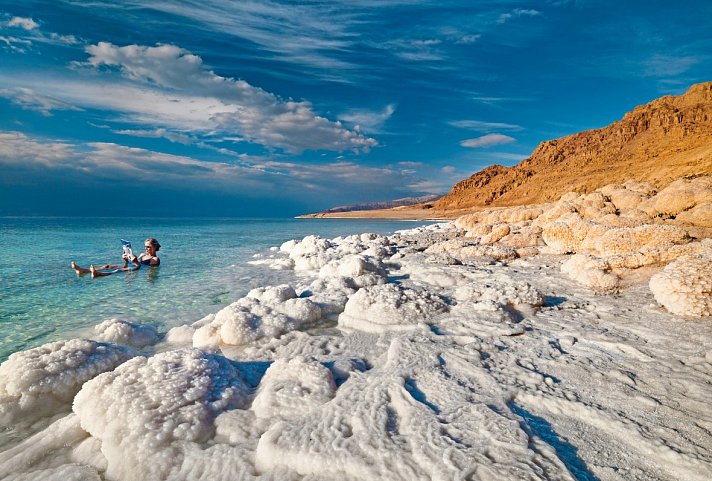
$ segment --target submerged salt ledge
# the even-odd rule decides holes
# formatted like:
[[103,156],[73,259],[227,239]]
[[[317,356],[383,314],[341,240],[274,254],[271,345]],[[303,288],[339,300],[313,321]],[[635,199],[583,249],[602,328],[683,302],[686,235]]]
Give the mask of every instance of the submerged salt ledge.
[[607,186],[589,195],[568,194],[552,204],[487,210],[446,223],[402,231],[388,237],[370,234],[324,239],[314,236],[286,242],[255,262],[270,268],[295,270],[291,285],[265,286],[197,322],[170,330],[151,356],[118,344],[144,349],[159,341],[155,329],[109,319],[95,328],[94,339],[53,343],[13,356],[0,367],[0,420],[5,424],[26,423],[74,408],[34,437],[0,453],[0,472],[8,479],[208,480],[224,479],[307,480],[593,479],[606,480],[706,480],[712,478],[712,420],[708,406],[712,369],[711,278],[712,245],[707,216],[712,186],[705,178],[679,181],[658,193],[651,185],[637,182]]

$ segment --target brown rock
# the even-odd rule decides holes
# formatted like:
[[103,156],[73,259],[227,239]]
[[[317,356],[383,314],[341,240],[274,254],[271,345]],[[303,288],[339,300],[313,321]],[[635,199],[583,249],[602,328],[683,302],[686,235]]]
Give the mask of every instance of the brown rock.
[[[489,206],[506,206],[544,203],[557,199],[567,192],[589,193],[607,184],[634,181],[625,187],[644,195],[615,199],[624,207],[630,208],[654,192],[651,187],[662,188],[678,178],[691,178],[712,173],[712,81],[694,85],[683,95],[661,97],[626,114],[623,119],[604,128],[586,131],[540,144],[529,158],[513,167],[493,165],[456,184],[449,193],[434,204],[439,211]],[[635,181],[652,183],[640,185],[642,189],[634,189]]]

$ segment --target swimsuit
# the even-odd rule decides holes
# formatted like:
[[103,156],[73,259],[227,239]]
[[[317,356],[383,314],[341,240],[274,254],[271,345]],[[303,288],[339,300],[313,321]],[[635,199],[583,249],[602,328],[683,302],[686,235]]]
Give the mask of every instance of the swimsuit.
[[[147,256],[145,257],[141,257],[138,261],[142,264],[140,265],[150,266],[150,265],[152,258],[151,256]],[[159,263],[155,265],[160,265],[160,261],[158,261]]]

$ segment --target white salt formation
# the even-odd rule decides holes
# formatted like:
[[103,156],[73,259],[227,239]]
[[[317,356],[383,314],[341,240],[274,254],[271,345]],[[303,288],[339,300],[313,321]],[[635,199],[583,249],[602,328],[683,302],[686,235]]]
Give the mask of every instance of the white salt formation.
[[672,313],[684,316],[712,316],[712,248],[696,255],[688,255],[680,257],[650,279],[650,288],[654,295],[656,300]]
[[281,359],[277,360],[269,367],[260,383],[260,387],[251,408],[259,418],[270,418],[293,419],[306,416],[310,411],[332,399],[336,391],[336,386],[331,372],[318,362],[306,360],[300,356],[289,360]]
[[104,372],[109,371],[136,354],[133,351],[124,347],[82,339],[52,342],[30,350],[12,354],[8,359],[0,365],[0,425],[8,426],[19,421],[31,421],[49,413],[55,412],[71,403],[74,396],[85,382]]
[[74,400],[74,409],[84,430],[101,441],[101,451],[107,462],[106,477],[110,479],[168,479],[180,463],[186,450],[211,438],[214,433],[213,421],[220,412],[245,405],[248,390],[236,368],[224,357],[187,349],[158,354],[151,358],[137,357],[111,372],[105,373],[86,383]]
[[153,326],[138,324],[123,320],[115,319],[111,319],[101,323],[94,327],[94,338],[99,341],[110,342],[140,348],[157,343],[159,337],[157,331]]
[[242,345],[266,337],[276,337],[314,322],[321,317],[321,311],[318,305],[307,298],[298,298],[293,288],[287,285],[253,289],[245,297],[219,311],[210,322],[197,328],[193,337],[193,344],[197,347],[223,344],[234,345]]
[[349,298],[343,313],[339,316],[338,321],[340,327],[372,332],[406,331],[423,327],[425,322],[432,317],[447,310],[447,305],[438,297],[432,294],[402,287],[392,284],[381,285],[363,288]]
[[[391,481],[474,479],[498,480],[707,481],[712,478],[712,419],[708,405],[712,394],[712,233],[710,177],[678,181],[663,189],[635,181],[606,186],[590,194],[569,193],[551,204],[482,210],[455,221],[400,231],[389,237],[367,234],[327,239],[312,236],[287,242],[252,262],[294,272],[292,284],[258,288],[223,309],[187,326],[174,327],[147,355],[120,363],[133,355],[129,348],[77,339],[15,354],[0,367],[0,418],[9,423],[45,417],[0,439],[0,479],[83,479],[134,480]],[[113,320],[97,325],[97,337],[138,347],[155,344],[155,335],[134,324]],[[73,398],[74,414],[65,413]]]

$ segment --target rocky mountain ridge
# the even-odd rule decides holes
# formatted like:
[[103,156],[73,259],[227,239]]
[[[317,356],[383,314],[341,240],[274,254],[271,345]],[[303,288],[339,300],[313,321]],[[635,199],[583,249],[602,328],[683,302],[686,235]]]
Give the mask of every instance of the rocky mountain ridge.
[[662,97],[626,113],[622,119],[606,127],[585,131],[554,140],[542,142],[527,159],[512,167],[492,165],[457,183],[448,194],[441,198],[434,206],[439,210],[463,209],[490,206],[502,206],[532,204],[552,201],[571,191],[587,193],[607,184],[630,180],[647,181],[660,188],[679,178],[689,178],[712,173],[712,81],[694,85],[683,95]]

